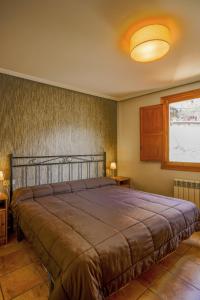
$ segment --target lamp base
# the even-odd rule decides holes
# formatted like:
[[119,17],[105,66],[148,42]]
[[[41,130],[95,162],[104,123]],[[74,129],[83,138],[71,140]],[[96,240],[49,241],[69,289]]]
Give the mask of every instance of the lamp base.
[[115,177],[115,170],[111,169],[110,172],[111,174],[110,175],[111,177]]

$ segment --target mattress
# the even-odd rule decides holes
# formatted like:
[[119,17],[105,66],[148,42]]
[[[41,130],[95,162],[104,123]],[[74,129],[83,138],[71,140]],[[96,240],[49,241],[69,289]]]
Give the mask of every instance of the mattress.
[[12,207],[18,223],[26,238],[30,241],[54,280],[54,288],[50,294],[50,300],[102,300],[147,270],[155,263],[177,248],[181,241],[188,238],[195,231],[200,230],[200,212],[193,203],[186,201],[143,192],[117,186],[113,180],[108,178],[101,179],[85,180],[48,185],[43,185],[35,187],[16,190],[13,197]]

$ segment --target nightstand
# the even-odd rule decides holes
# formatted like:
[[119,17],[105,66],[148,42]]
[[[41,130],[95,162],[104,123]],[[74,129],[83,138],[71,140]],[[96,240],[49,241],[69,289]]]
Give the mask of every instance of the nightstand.
[[8,196],[4,193],[0,193],[0,246],[6,244],[7,242],[7,218],[8,200]]
[[130,188],[130,178],[128,177],[118,176],[114,176],[116,177],[111,177],[116,181],[117,185],[118,185],[122,187]]

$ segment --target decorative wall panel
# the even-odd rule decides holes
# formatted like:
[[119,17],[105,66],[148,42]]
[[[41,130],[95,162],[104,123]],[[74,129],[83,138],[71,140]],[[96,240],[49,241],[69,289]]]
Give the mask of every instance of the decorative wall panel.
[[0,168],[8,171],[8,165],[7,154],[12,153],[19,155],[31,155],[84,154],[97,153],[107,151],[107,162],[116,159],[117,129],[117,103],[114,101],[72,91],[6,75],[0,73]]

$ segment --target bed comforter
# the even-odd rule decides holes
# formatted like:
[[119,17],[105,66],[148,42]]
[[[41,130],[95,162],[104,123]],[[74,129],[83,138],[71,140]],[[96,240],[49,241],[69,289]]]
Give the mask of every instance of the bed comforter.
[[50,300],[101,300],[126,284],[168,254],[176,249],[181,241],[187,238],[195,231],[200,230],[200,213],[196,206],[190,202],[115,186],[114,180],[103,178],[60,183],[16,190],[12,202],[12,207],[18,223],[26,237],[30,241],[54,280],[54,288],[50,294]]

